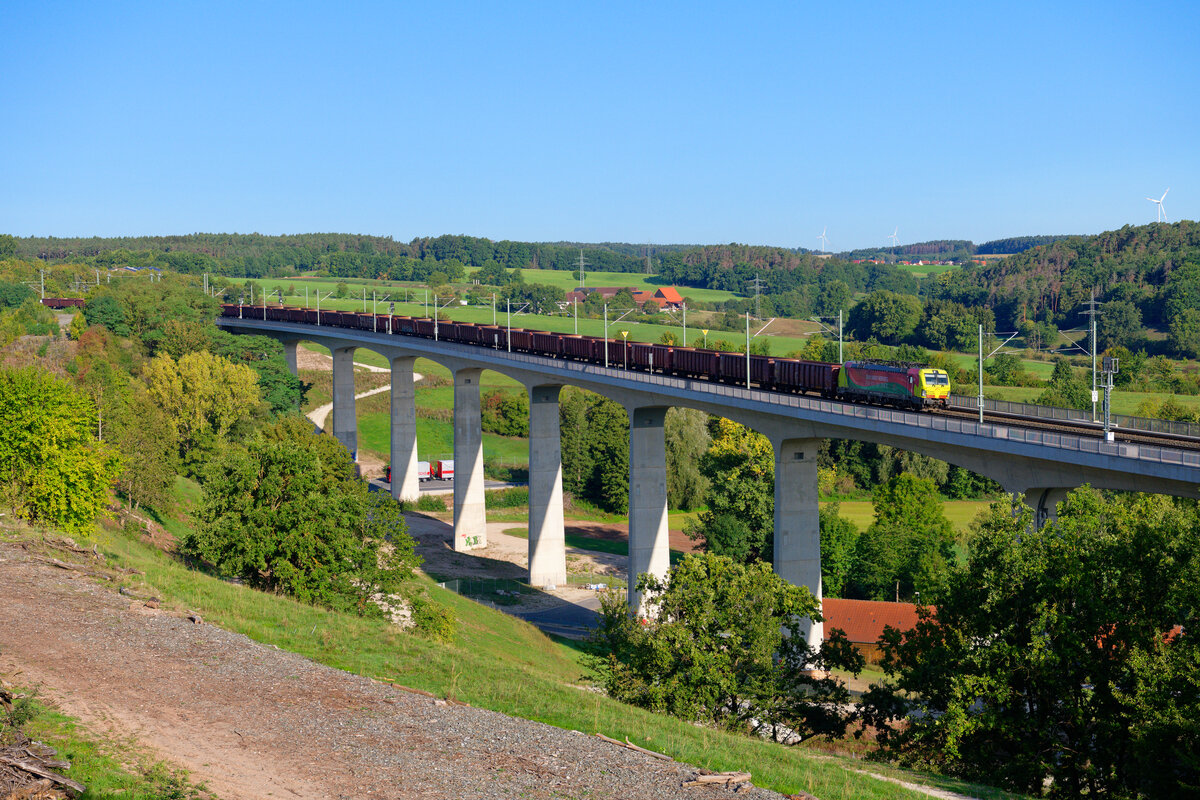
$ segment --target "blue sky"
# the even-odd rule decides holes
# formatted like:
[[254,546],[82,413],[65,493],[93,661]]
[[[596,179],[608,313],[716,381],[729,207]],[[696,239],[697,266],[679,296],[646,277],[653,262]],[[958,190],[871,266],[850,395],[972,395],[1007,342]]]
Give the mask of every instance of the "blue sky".
[[1188,3],[799,3],[270,3],[266,2],[64,3],[17,0],[1,9],[0,100],[7,112],[0,138],[0,231],[21,235],[155,235],[197,232],[350,232],[410,238],[458,232],[497,239],[767,244],[816,248],[823,227],[833,250],[884,244],[897,225],[901,243],[940,238],[992,239],[1025,234],[1090,233],[1155,219],[1154,198],[1170,187],[1165,206],[1171,220],[1200,218],[1200,4]]

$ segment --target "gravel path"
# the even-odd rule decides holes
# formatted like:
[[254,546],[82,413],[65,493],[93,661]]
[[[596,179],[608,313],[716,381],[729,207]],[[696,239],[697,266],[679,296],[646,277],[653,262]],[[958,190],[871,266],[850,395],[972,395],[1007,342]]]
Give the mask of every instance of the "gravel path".
[[[682,764],[657,760],[581,734],[473,708],[459,707],[326,667],[206,624],[195,624],[176,614],[145,607],[88,578],[31,560],[21,547],[0,544],[0,672],[23,685],[35,685],[66,712],[119,735],[130,735],[186,769],[223,798],[480,798],[611,798],[615,800],[733,797],[734,788],[683,788],[699,771]],[[746,786],[736,797],[777,798],[781,795]]]

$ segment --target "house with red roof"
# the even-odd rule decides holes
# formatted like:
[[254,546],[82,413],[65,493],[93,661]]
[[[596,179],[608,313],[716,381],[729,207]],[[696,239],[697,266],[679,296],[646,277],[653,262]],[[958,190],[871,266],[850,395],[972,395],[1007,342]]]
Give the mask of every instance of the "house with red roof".
[[826,634],[834,628],[842,629],[851,643],[864,657],[868,663],[878,663],[881,655],[878,645],[879,637],[888,625],[903,632],[912,629],[918,621],[916,605],[909,603],[844,599],[838,598],[824,598],[822,602],[822,613],[825,619],[824,628]]
[[677,308],[683,305],[684,299],[674,287],[663,287],[653,291],[637,289],[633,287],[580,287],[566,294],[566,303],[584,302],[589,295],[596,293],[607,302],[611,300],[618,293],[623,290],[629,291],[637,307],[644,307],[647,302],[652,302],[660,308]]

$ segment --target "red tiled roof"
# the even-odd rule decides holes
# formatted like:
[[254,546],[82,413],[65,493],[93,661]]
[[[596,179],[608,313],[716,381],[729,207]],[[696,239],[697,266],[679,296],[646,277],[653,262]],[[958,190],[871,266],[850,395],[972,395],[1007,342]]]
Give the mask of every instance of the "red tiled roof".
[[875,643],[888,625],[903,631],[913,628],[917,622],[916,605],[908,603],[824,598],[822,604],[822,613],[825,618],[824,627],[826,631],[836,628],[843,629],[851,643]]
[[673,287],[661,287],[655,294],[670,303],[678,304],[683,302],[683,299],[679,292]]

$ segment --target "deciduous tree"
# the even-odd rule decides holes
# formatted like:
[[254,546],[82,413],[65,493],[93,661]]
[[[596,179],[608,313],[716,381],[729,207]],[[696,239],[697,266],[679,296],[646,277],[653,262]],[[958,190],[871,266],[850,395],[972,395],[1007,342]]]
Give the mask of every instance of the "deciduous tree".
[[[1036,530],[1029,509],[998,502],[980,524],[966,565],[954,568],[934,614],[928,611],[910,633],[889,630],[882,640],[888,683],[865,697],[869,722],[881,727],[890,751],[903,759],[1039,796],[1047,791],[1055,797],[1176,798],[1193,797],[1200,782],[1200,649],[1195,638],[1200,609],[1195,597],[1200,578],[1200,518],[1194,501],[1176,501],[1160,496],[1128,496],[1109,499],[1086,487],[1070,494],[1056,520]],[[888,735],[887,723],[904,722]]]
[[62,380],[34,367],[15,370],[0,369],[0,486],[6,505],[18,516],[31,521],[48,524],[73,534],[88,534],[107,503],[112,485],[122,466],[116,453],[96,438],[96,409],[87,397]]

